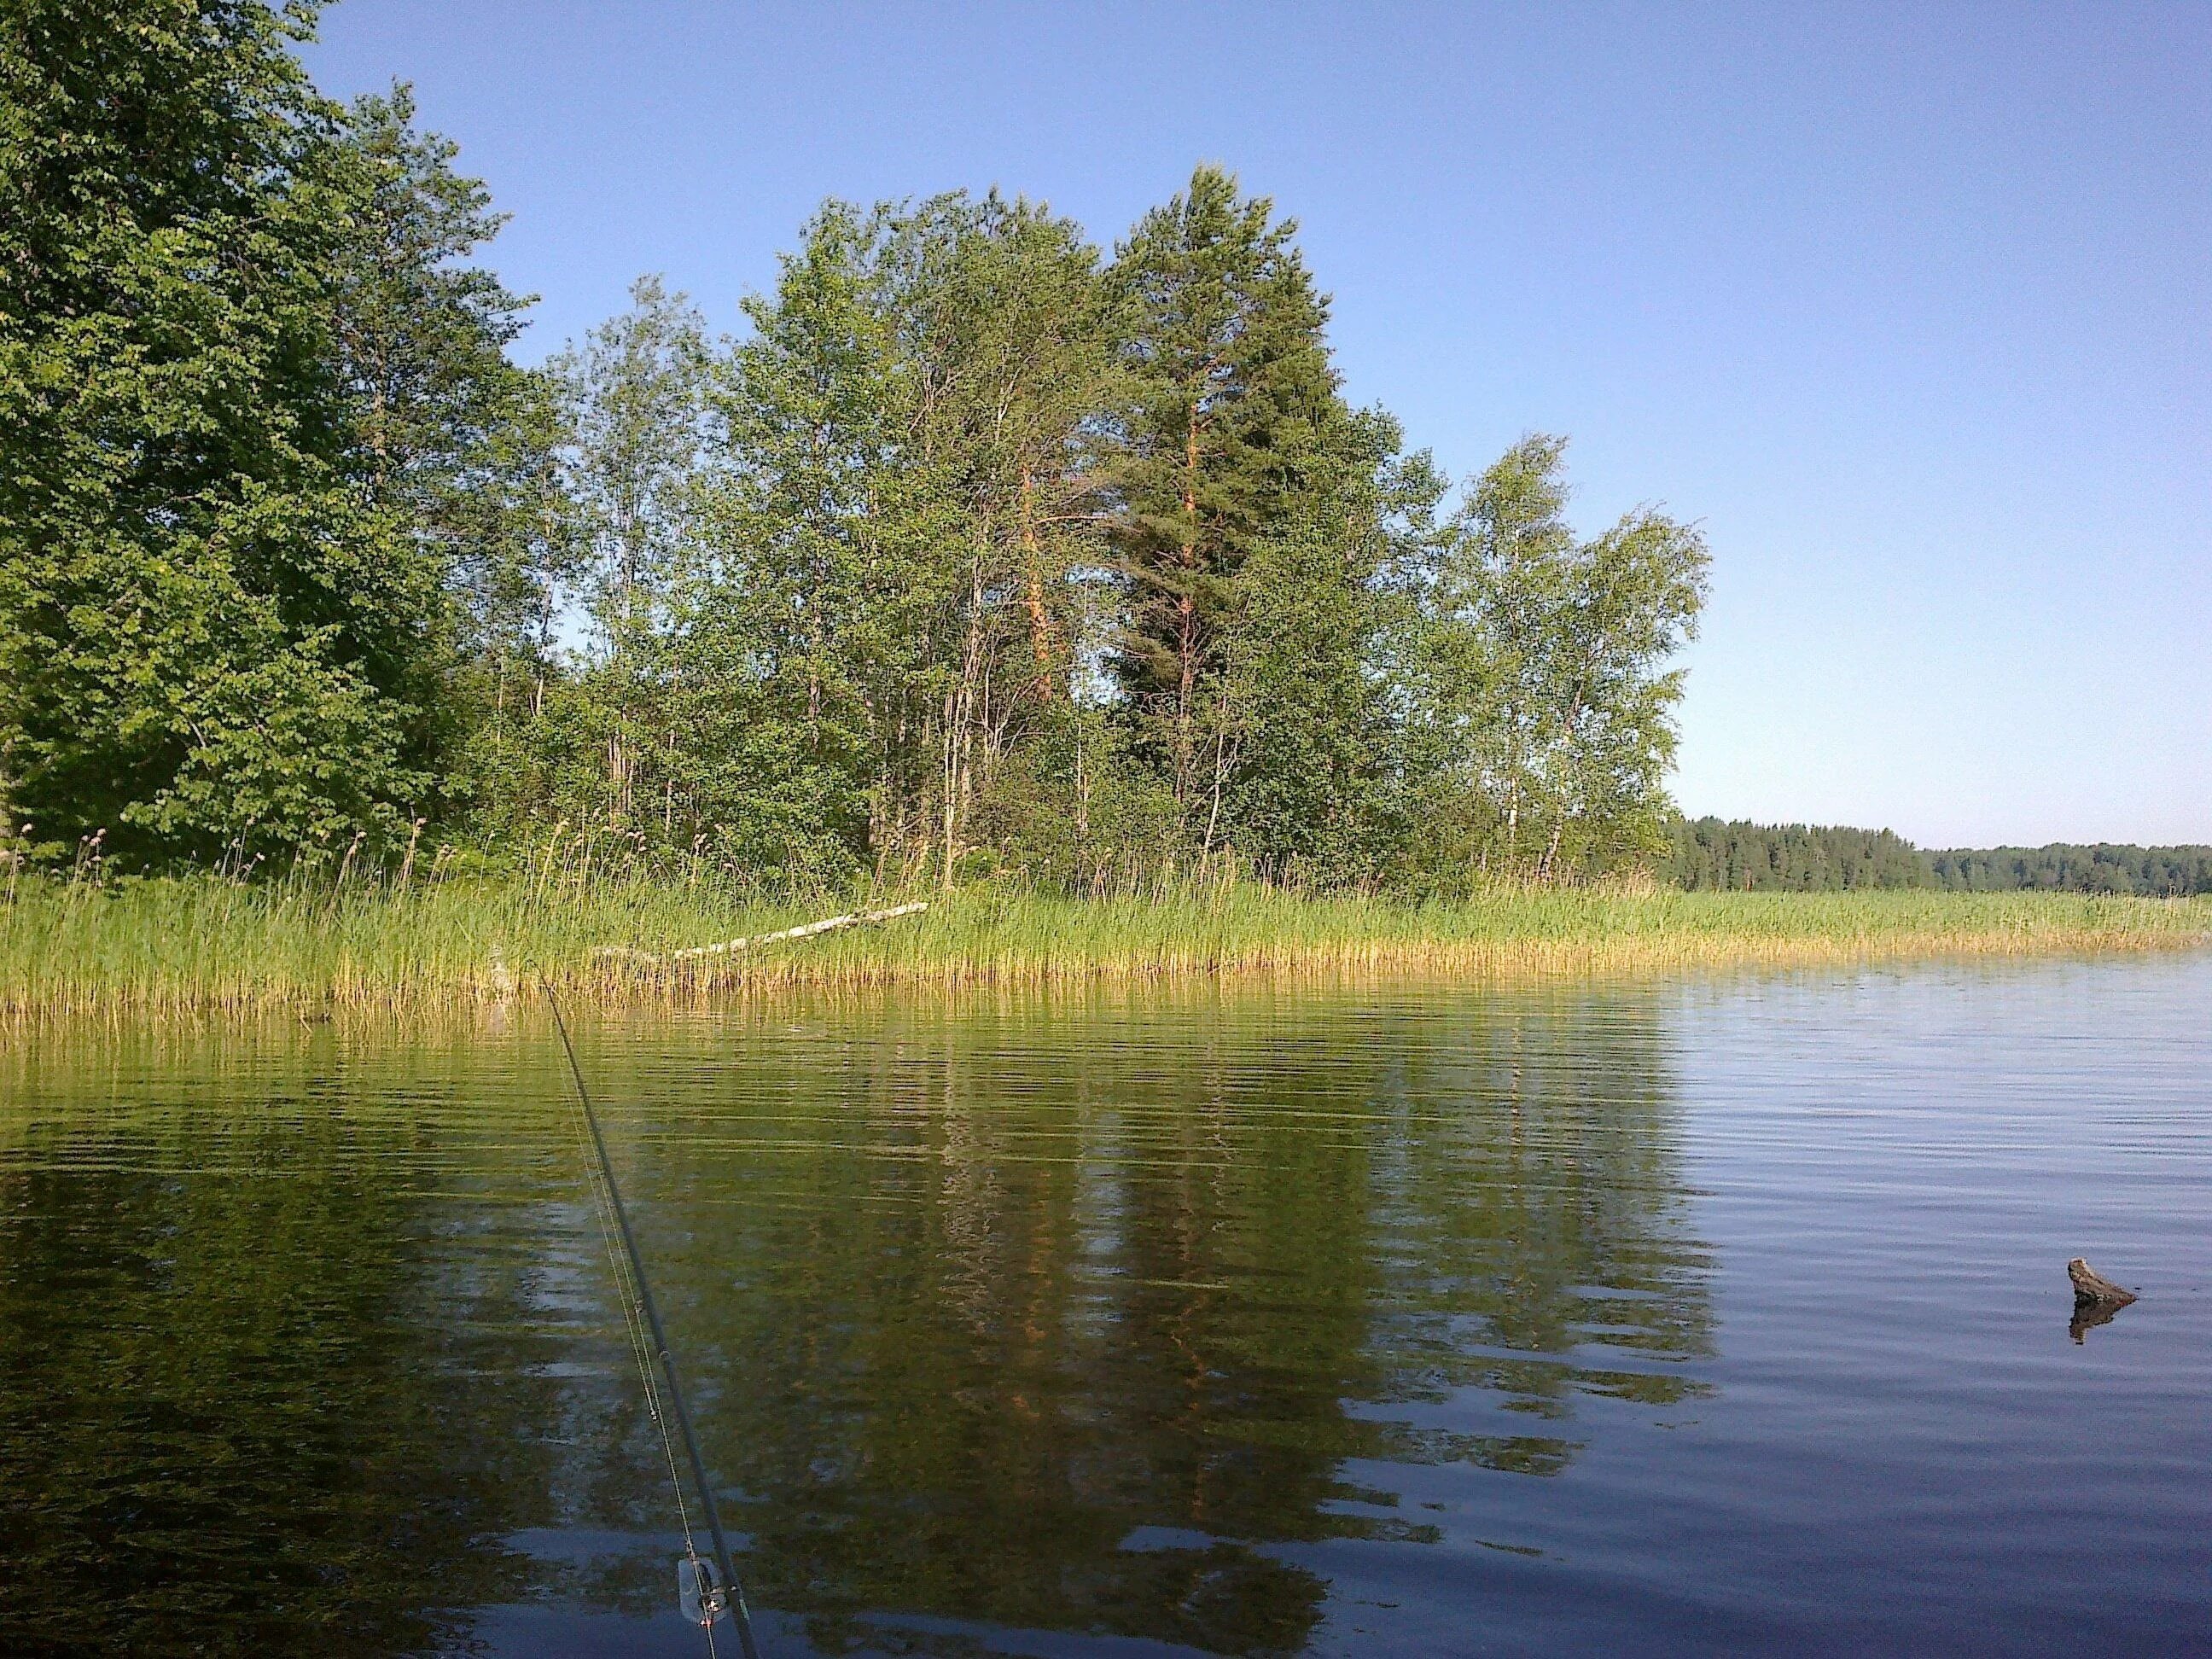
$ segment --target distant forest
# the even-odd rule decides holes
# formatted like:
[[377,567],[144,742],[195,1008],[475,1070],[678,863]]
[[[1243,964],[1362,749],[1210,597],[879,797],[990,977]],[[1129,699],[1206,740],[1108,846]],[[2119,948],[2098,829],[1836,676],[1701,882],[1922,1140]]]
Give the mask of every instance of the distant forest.
[[2037,848],[1923,850],[1893,832],[1840,826],[1771,825],[1707,817],[1674,823],[1666,873],[1684,890],[1824,891],[1875,887],[1977,891],[2038,890],[2168,896],[2212,894],[2212,846],[2050,845]]

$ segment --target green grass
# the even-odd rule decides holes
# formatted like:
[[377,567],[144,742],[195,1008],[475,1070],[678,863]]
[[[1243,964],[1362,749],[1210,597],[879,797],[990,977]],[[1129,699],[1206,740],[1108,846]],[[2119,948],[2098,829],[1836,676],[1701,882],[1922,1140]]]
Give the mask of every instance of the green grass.
[[211,1010],[285,1005],[446,1006],[507,998],[542,975],[577,997],[691,1000],[767,986],[903,983],[971,985],[1253,972],[1428,970],[1483,976],[2193,947],[2212,942],[2212,902],[2054,895],[1892,893],[1765,895],[1511,889],[1450,904],[1303,896],[1249,885],[1091,902],[981,890],[938,901],[926,915],[671,967],[594,954],[609,945],[659,951],[779,928],[842,907],[750,905],[703,889],[599,883],[553,888],[520,878],[448,882],[409,891],[239,886],[213,880],[148,880],[111,891],[25,881],[13,903],[0,898],[0,1012],[17,1017],[94,1012]]

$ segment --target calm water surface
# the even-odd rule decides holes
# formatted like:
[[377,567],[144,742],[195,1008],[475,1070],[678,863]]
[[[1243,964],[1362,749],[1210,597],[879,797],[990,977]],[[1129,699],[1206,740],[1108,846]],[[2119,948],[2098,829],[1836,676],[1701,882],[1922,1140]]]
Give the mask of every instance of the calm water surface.
[[[2212,959],[2202,957],[1502,991],[1468,987],[1186,989],[987,1001],[904,999],[585,1022],[579,1032],[769,1654],[1101,1655],[1778,1650],[2212,1652]],[[526,1009],[505,1024],[408,1034],[386,1025],[14,1034],[0,1058],[0,1651],[700,1654],[704,1641],[675,1615],[676,1513],[615,1306],[550,1025]],[[2109,1324],[2075,1332],[2063,1263],[2077,1253],[2144,1294]]]

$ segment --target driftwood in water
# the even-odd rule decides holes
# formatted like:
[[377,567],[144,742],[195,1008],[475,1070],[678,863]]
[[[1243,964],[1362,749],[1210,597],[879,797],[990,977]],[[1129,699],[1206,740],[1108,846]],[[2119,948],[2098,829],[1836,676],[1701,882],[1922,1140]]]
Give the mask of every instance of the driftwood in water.
[[918,902],[874,910],[838,915],[779,931],[664,953],[653,953],[623,946],[601,946],[593,955],[601,957],[626,957],[654,963],[675,963],[741,951],[774,943],[805,938],[858,925],[872,925],[927,910],[927,902]]
[[2108,1306],[2115,1310],[2137,1299],[2134,1293],[2096,1273],[2082,1258],[2075,1258],[2068,1263],[2068,1273],[2074,1287],[2077,1304],[2087,1304]]
[[2069,1328],[2074,1342],[2082,1344],[2086,1331],[2108,1322],[2124,1307],[2137,1299],[2134,1293],[2095,1273],[2081,1257],[2069,1261],[2067,1272],[2075,1289],[2075,1305]]

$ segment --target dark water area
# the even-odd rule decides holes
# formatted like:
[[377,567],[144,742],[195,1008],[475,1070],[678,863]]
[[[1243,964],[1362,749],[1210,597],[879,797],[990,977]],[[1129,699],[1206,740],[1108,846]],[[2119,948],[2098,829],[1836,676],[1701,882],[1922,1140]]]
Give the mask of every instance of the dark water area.
[[[577,1030],[768,1653],[1087,1656],[1672,1652],[2212,1652],[2212,958],[2195,957],[1547,987],[1202,988],[978,1000],[906,996],[670,1017],[583,1016]],[[0,1653],[690,1655],[707,1645],[676,1613],[677,1509],[628,1348],[550,1023],[525,1009],[503,1024],[15,1031],[0,1056]],[[2142,1294],[2107,1324],[2075,1329],[2063,1263],[2077,1254]]]

